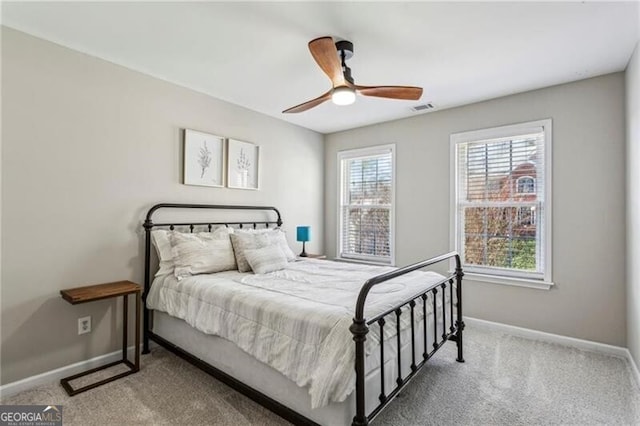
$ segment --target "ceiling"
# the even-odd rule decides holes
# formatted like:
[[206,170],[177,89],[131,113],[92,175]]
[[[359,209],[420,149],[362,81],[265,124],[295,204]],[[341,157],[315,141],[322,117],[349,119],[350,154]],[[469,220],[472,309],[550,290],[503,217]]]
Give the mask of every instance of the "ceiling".
[[[126,2],[96,3],[64,2],[22,3],[2,2],[2,24],[121,65],[322,133],[328,133],[419,114],[410,108],[431,101],[437,110],[618,71],[625,69],[639,35],[639,2],[505,3],[343,2],[165,3]],[[282,110],[320,95],[330,88],[330,82],[317,66],[306,47],[309,41],[322,35],[354,42],[354,57],[348,62],[358,85],[407,85],[424,87],[421,101],[401,101],[359,96],[353,105],[340,107],[328,102],[300,114],[281,114]]]

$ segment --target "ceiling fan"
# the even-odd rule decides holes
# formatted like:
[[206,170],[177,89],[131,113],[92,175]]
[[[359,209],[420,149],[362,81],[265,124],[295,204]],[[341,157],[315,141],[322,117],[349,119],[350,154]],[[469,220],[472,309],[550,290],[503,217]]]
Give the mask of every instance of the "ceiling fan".
[[305,111],[317,106],[330,99],[337,105],[349,105],[355,101],[356,93],[366,96],[405,100],[419,100],[423,91],[421,87],[401,86],[362,86],[354,84],[350,69],[345,62],[353,56],[353,44],[345,40],[336,42],[330,37],[322,37],[310,41],[308,45],[311,53],[316,62],[322,70],[331,80],[332,88],[321,96],[285,110],[282,113],[297,113]]

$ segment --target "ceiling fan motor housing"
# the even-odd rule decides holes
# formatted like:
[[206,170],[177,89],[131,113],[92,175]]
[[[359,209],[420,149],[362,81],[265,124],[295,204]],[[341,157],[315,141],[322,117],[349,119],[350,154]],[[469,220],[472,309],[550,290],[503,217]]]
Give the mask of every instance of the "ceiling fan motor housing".
[[352,42],[346,40],[342,40],[335,43],[337,49],[339,53],[341,58],[344,53],[344,60],[346,60],[350,59],[353,55],[354,50]]
[[354,81],[351,73],[351,69],[346,65],[346,60],[350,59],[353,55],[353,43],[346,40],[342,40],[335,43],[336,48],[341,62],[344,77],[349,83],[354,84]]

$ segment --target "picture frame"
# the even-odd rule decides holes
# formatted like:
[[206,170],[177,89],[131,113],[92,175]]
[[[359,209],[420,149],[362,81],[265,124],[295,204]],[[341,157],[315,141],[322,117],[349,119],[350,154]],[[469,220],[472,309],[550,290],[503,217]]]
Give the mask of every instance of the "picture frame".
[[258,190],[259,188],[259,165],[260,159],[259,146],[255,144],[230,138],[228,139],[227,174],[227,184],[228,188]]
[[225,187],[225,159],[226,151],[225,138],[211,134],[189,129],[185,129],[184,134],[184,146],[183,183],[186,185],[191,185],[213,187]]

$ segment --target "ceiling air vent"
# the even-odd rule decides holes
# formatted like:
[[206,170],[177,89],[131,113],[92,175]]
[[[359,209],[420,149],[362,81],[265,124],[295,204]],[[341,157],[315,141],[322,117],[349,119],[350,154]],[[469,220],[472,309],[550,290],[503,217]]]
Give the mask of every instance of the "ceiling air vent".
[[427,104],[423,104],[412,107],[411,109],[416,112],[430,110],[434,109],[436,107],[432,104],[434,103],[425,103]]

